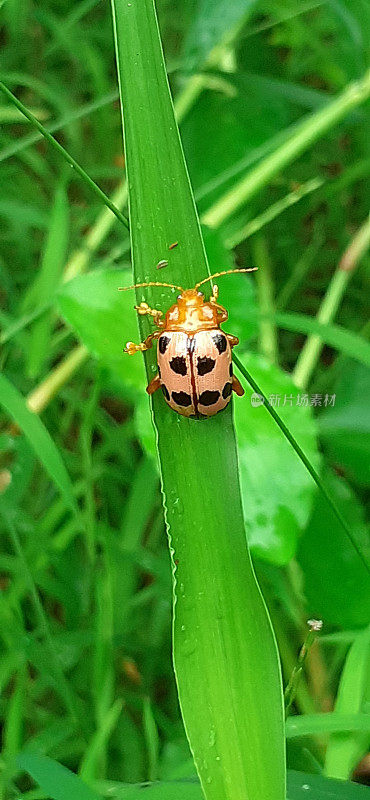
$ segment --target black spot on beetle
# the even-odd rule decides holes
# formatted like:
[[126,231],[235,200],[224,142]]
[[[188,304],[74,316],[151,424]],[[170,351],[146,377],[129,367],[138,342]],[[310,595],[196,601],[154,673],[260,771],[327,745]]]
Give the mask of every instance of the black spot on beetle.
[[191,396],[187,393],[182,391],[178,392],[173,391],[172,394],[172,398],[175,403],[180,406],[187,407],[192,404],[191,403]]
[[226,351],[227,345],[227,341],[225,336],[221,333],[217,333],[212,336],[214,343],[218,350],[220,354]]
[[207,406],[214,405],[212,404],[216,403],[220,396],[220,392],[218,391],[213,391],[207,390],[203,392],[202,392],[200,396],[199,397],[199,404]]
[[159,339],[159,350],[162,355],[165,353],[168,346],[170,342],[170,338],[168,336],[162,335]]
[[204,356],[205,357],[198,357],[197,362],[197,370],[199,375],[204,375],[210,372],[214,369],[215,363],[215,359]]
[[233,375],[233,365],[231,361],[229,368],[229,373],[231,378]]
[[232,391],[232,386],[231,382],[227,382],[224,386],[222,392],[222,397],[225,399],[229,397],[231,395]]
[[167,401],[170,401],[170,395],[165,384],[164,385],[162,382],[161,387],[163,394]]
[[178,374],[183,375],[183,376],[187,374],[187,371],[186,360],[184,356],[177,356],[173,358],[172,358],[170,362],[170,366],[173,371]]

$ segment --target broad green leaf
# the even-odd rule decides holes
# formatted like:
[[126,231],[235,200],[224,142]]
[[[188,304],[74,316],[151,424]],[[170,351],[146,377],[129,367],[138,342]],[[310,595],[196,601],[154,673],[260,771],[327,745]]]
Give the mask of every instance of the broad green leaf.
[[234,0],[230,2],[226,0],[197,0],[195,13],[185,41],[184,52],[185,65],[189,69],[194,70],[203,66],[216,46],[224,44],[233,38],[256,4],[256,0]]
[[25,435],[48,474],[61,493],[67,505],[71,508],[75,508],[72,485],[58,449],[46,428],[38,416],[29,410],[23,397],[14,386],[4,375],[0,375],[0,404],[17,424]]
[[[321,493],[316,493],[312,515],[299,545],[298,557],[304,578],[304,589],[307,600],[309,614],[342,628],[351,628],[366,625],[370,616],[370,586],[368,573],[339,523]],[[362,508],[348,484],[344,480],[325,472],[325,484],[351,529],[357,543],[364,554],[369,551],[369,539]],[[322,570],[322,564],[325,564],[325,581]]]
[[101,800],[101,796],[90,788],[78,777],[72,772],[65,767],[48,757],[24,752],[18,755],[17,760],[17,765],[20,770],[28,772],[32,777],[42,788],[52,800]]
[[[340,680],[335,706],[335,713],[342,714],[353,712],[361,712],[366,703],[368,708],[370,704],[370,626],[363,631],[359,632],[349,651]],[[356,765],[367,750],[369,741],[369,729],[364,732],[342,733],[332,734],[326,753],[325,764],[325,771],[328,776],[345,780],[349,779]]]
[[[244,800],[261,795],[266,800],[282,800],[285,796],[285,761],[280,677],[275,644],[266,610],[256,584],[246,544],[239,486],[237,457],[231,410],[202,422],[177,416],[168,409],[161,396],[153,397],[153,406],[165,509],[171,549],[175,598],[174,639],[174,660],[181,710],[206,800]],[[159,280],[156,264],[164,258],[169,262],[162,280],[189,287],[208,275],[204,250],[170,99],[152,0],[129,4],[113,0],[117,60],[124,121],[125,150],[128,178],[132,252],[135,281]],[[166,310],[174,296],[168,290],[150,287],[137,292],[137,299]],[[146,361],[148,377],[156,373],[155,353],[148,351]],[[140,318],[141,338],[150,331],[147,319]],[[167,249],[174,240],[179,244],[174,250]]]
[[141,391],[145,390],[144,368],[141,359],[123,355],[123,349],[127,340],[137,340],[137,322],[134,310],[135,300],[134,291],[119,292],[118,287],[131,285],[131,277],[127,271],[108,270],[110,271],[95,271],[89,274],[79,276],[62,286],[58,293],[58,302],[61,313],[66,320],[77,332],[90,352],[115,372],[120,379]]
[[[312,506],[314,487],[312,480],[287,441],[283,438],[281,432],[262,405],[252,406],[255,396],[247,386],[246,395],[235,402],[235,418],[238,441],[244,513],[249,543],[254,553],[259,557],[278,564],[287,564],[295,553],[300,533],[307,523]],[[318,456],[315,433],[315,425],[310,406],[297,406],[297,398],[302,397],[289,376],[256,355],[243,355],[243,361],[296,438],[304,451],[317,468]]]
[[370,432],[370,423],[368,409],[368,400],[370,393],[370,373],[365,367],[352,361],[347,361],[344,366],[332,392],[336,394],[335,407],[328,409],[319,416],[319,428],[324,447],[334,465],[344,470],[347,477],[363,486],[370,486],[370,462],[368,452],[368,444]]

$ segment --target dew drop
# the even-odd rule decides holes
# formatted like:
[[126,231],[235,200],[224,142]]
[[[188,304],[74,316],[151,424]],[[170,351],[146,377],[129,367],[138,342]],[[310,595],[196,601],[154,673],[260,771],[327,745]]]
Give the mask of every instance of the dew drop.
[[216,742],[216,732],[214,728],[211,728],[209,736],[209,745],[210,747],[214,747]]

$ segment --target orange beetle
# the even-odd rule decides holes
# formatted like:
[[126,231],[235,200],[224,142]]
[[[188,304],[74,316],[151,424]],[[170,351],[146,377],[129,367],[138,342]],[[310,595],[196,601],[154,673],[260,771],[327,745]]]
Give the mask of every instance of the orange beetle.
[[186,289],[172,284],[153,282],[133,285],[122,290],[148,286],[164,286],[181,290],[176,303],[172,305],[163,318],[163,312],[151,308],[144,302],[135,307],[139,315],[150,315],[158,328],[139,344],[128,342],[124,352],[131,355],[139,351],[145,351],[151,348],[154,340],[158,340],[157,349],[158,372],[146,388],[149,395],[161,388],[167,404],[176,412],[186,417],[199,418],[212,416],[225,408],[231,400],[232,391],[241,396],[245,393],[239,381],[233,374],[232,363],[232,348],[238,344],[238,338],[221,330],[220,325],[228,319],[228,313],[224,307],[218,303],[218,288],[215,284],[210,299],[206,301],[202,292],[198,291],[200,286],[213,278],[236,272],[253,272],[256,268],[250,269],[238,269],[217,273],[196,284],[193,289]]

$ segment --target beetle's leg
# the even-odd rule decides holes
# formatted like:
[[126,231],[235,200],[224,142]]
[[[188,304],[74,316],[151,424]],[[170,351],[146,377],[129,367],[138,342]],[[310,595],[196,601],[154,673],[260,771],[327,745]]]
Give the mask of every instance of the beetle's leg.
[[245,392],[245,391],[237,377],[234,374],[232,377],[232,390],[239,396],[243,396]]
[[154,321],[157,326],[162,327],[163,323],[162,319],[163,313],[162,311],[156,309],[152,309],[146,302],[141,302],[139,306],[134,307],[138,314],[143,316],[146,315],[150,315]]
[[231,347],[232,348],[238,344],[239,342],[238,336],[237,338],[236,336],[229,334],[225,334],[228,340]]
[[135,344],[132,342],[127,342],[126,346],[123,352],[132,355],[138,352],[143,352],[151,348],[154,339],[158,338],[159,334],[159,331],[151,334],[140,344]]
[[158,373],[150,382],[146,388],[147,394],[152,395],[159,387],[160,389],[160,379]]

